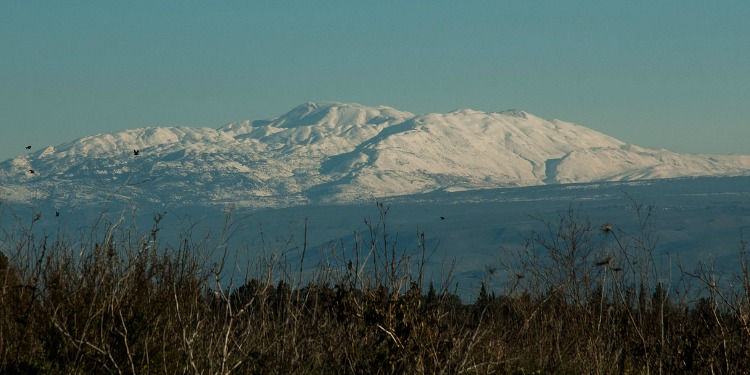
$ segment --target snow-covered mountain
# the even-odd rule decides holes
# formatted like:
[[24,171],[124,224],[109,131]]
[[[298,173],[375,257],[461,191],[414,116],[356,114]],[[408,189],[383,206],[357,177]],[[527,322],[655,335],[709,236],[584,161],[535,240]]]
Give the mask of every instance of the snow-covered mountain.
[[714,156],[681,154],[631,145],[579,125],[557,120],[545,120],[523,111],[489,112],[459,110],[444,114],[417,115],[388,107],[326,102],[303,104],[283,115],[271,119],[233,123],[220,128],[154,127],[90,136],[0,162],[0,199],[16,202],[40,200],[79,205],[116,200],[147,204],[230,204],[253,207],[277,207],[316,202],[343,202],[380,197],[431,192],[601,181],[616,181],[693,176],[750,175],[750,155]]

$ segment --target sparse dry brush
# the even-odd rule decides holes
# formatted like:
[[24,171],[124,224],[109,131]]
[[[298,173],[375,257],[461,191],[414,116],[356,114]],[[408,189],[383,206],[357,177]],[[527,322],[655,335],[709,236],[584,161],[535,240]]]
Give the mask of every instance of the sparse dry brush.
[[498,266],[488,267],[486,279],[470,303],[464,303],[451,289],[450,264],[444,280],[424,280],[426,261],[430,254],[421,235],[416,249],[404,249],[387,224],[388,206],[378,203],[378,217],[366,220],[367,229],[350,249],[332,243],[315,268],[305,266],[306,240],[270,249],[248,263],[245,277],[236,277],[226,266],[232,253],[224,240],[239,229],[229,220],[218,241],[196,240],[187,232],[175,243],[162,243],[159,236],[161,215],[154,216],[153,227],[144,234],[111,222],[100,234],[36,236],[32,225],[4,228],[0,259],[0,373],[115,373],[244,374],[293,373],[410,374],[414,373],[513,374],[546,373],[554,374],[745,373],[750,366],[750,274],[743,241],[739,247],[740,272],[723,276],[707,263],[671,274],[671,266],[658,259],[649,208],[634,204],[637,229],[631,233],[614,223],[593,224],[583,213],[572,208],[529,235],[526,246],[503,256]]

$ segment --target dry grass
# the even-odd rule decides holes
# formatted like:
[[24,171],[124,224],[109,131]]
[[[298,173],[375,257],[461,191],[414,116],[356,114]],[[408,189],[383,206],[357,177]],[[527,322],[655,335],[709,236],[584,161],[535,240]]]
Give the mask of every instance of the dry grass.
[[[547,224],[546,231],[530,234],[527,246],[503,259],[506,272],[489,269],[487,278],[507,276],[507,289],[495,291],[483,284],[475,301],[465,304],[447,288],[451,280],[424,281],[425,250],[423,243],[411,257],[388,236],[387,207],[379,203],[379,217],[368,221],[370,231],[351,251],[329,248],[331,263],[317,267],[313,274],[302,272],[306,244],[287,250],[299,253],[299,265],[280,261],[279,256],[255,259],[248,267],[248,276],[239,283],[226,276],[222,262],[215,262],[216,249],[187,235],[177,244],[164,244],[158,239],[160,216],[146,235],[111,225],[102,238],[35,238],[33,228],[6,230],[0,257],[0,373],[108,373],[251,374],[288,373],[417,374],[421,373],[506,374],[548,373],[552,374],[743,373],[750,365],[750,282],[743,242],[740,247],[741,272],[721,278],[707,266],[681,271],[682,279],[667,275],[654,263],[655,242],[651,237],[648,209],[635,205],[640,233],[625,233],[616,224],[592,225],[586,217],[572,209]],[[669,281],[683,279],[677,287]]]

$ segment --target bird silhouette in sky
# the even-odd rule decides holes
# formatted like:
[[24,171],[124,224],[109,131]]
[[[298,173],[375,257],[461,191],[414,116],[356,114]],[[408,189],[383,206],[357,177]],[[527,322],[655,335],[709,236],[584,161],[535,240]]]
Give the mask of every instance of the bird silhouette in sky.
[[29,169],[29,173],[32,174],[36,173],[35,172],[33,169]]
[[30,145],[28,145],[24,148],[28,150],[31,149],[32,146]]
[[136,149],[135,150],[134,148],[133,153],[135,156],[139,155],[140,150]]

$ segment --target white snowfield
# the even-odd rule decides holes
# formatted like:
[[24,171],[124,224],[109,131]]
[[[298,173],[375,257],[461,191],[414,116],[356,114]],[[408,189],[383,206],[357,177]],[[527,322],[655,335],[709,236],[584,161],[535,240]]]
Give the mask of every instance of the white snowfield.
[[0,163],[0,199],[16,202],[50,199],[73,205],[117,199],[132,199],[143,202],[206,204],[231,204],[250,207],[280,207],[306,203],[349,202],[372,198],[442,191],[456,191],[566,183],[617,181],[695,176],[729,176],[750,175],[750,155],[689,155],[631,145],[582,126],[558,120],[545,120],[523,111],[483,112],[465,109],[443,114],[416,115],[384,106],[372,107],[355,104],[326,102],[303,104],[283,115],[271,119],[233,123],[220,128],[152,127],[90,136],[47,148]]

